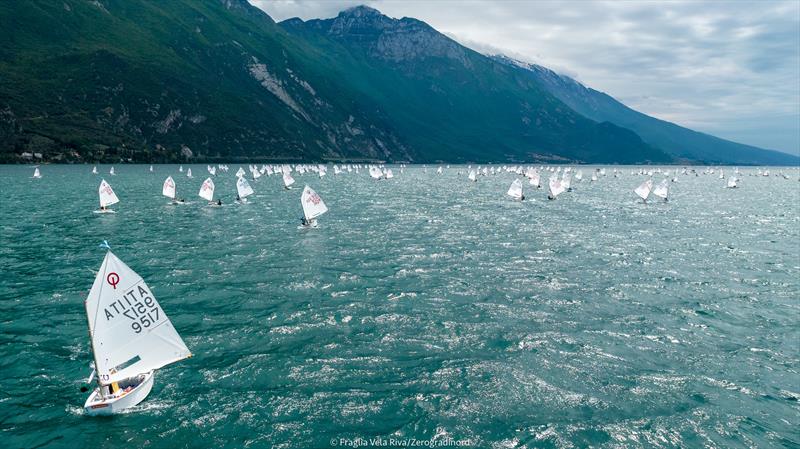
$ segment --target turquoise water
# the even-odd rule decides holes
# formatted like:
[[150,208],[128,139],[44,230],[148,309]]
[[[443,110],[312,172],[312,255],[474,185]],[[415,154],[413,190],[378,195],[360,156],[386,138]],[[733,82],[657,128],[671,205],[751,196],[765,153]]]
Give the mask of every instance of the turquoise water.
[[[669,203],[637,203],[632,191],[644,178],[627,169],[589,184],[587,177],[553,202],[525,185],[528,202],[513,202],[504,195],[514,176],[506,173],[468,183],[455,166],[440,175],[412,166],[392,180],[372,181],[367,174],[296,175],[298,189],[283,191],[278,176],[251,181],[256,193],[248,205],[234,205],[236,165],[214,179],[225,206],[209,209],[196,194],[207,174],[204,165],[191,166],[196,178],[189,180],[173,166],[156,166],[152,176],[143,165],[116,165],[117,176],[103,175],[121,199],[115,215],[96,215],[98,177],[86,166],[42,166],[43,179],[30,179],[31,167],[1,166],[0,268],[1,350],[0,439],[7,448],[134,447],[375,447],[370,438],[415,439],[429,445],[480,447],[800,447],[800,186],[797,169],[783,169],[790,179],[741,175],[740,189],[728,190],[716,175],[677,177]],[[158,371],[149,399],[124,415],[92,419],[81,414],[87,394],[79,392],[91,360],[83,302],[104,255],[98,244],[105,238],[119,257],[144,278],[195,356]],[[298,230],[301,187],[307,182],[331,208],[315,230]],[[159,193],[166,175],[176,178],[178,192],[192,203],[170,207]]]

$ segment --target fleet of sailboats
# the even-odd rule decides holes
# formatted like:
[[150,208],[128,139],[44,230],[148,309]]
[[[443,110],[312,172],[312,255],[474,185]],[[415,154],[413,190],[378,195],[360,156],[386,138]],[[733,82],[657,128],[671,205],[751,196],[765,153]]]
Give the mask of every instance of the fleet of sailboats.
[[[144,280],[108,249],[85,303],[90,338],[94,360],[93,369],[88,382],[97,384],[83,405],[86,415],[104,415],[118,413],[143,401],[151,393],[157,369],[184,359],[192,355]],[[550,172],[548,184],[548,198],[553,199],[570,190],[571,180],[582,181],[583,170],[574,170],[570,167],[540,167],[505,166],[469,168],[469,181],[475,182],[478,176],[488,176],[508,173],[515,176],[506,193],[514,200],[525,200],[523,181],[528,178],[530,186],[540,186],[541,172]],[[678,175],[697,176],[697,170],[672,170],[650,169],[631,173],[648,177],[634,189],[635,194],[645,202],[652,196],[668,201],[672,183]],[[301,228],[317,228],[319,217],[328,212],[328,208],[318,193],[306,184],[300,197],[303,214]],[[279,166],[250,167],[254,177],[281,173],[283,184],[288,190],[295,181],[290,172],[295,171],[299,174],[314,173],[322,177],[328,168],[318,165],[289,167]],[[109,183],[103,178],[98,189],[100,208],[94,212],[100,214],[115,213],[109,207],[121,202]],[[255,193],[245,176],[246,172],[240,167],[236,174],[237,200],[243,203]],[[215,203],[215,184],[210,176],[202,183],[198,195],[212,204],[222,204],[218,199]],[[740,174],[738,168],[726,177],[721,169],[717,172],[708,169],[703,173],[726,180],[725,188],[736,189]],[[173,205],[177,202],[176,182],[171,175],[162,184],[162,195],[170,199]],[[390,168],[373,165],[369,167],[370,177],[377,179],[394,177]],[[334,174],[358,173],[359,165],[343,165],[334,165]],[[211,174],[228,172],[226,166],[208,167]],[[604,170],[596,170],[591,174],[594,181],[604,176]],[[664,175],[663,180],[654,186],[653,176]],[[35,167],[33,178],[41,178],[39,167]],[[436,171],[436,175],[446,175],[441,165]],[[614,177],[624,174],[614,169]],[[192,176],[190,167],[186,176]],[[98,173],[95,165],[91,172]],[[781,172],[780,177],[789,178]]]

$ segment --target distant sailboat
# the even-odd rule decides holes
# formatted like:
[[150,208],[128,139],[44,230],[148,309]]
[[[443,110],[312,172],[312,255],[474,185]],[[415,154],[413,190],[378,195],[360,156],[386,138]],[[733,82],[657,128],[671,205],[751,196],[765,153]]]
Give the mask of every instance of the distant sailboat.
[[180,166],[179,167],[179,172],[181,172],[181,174],[184,170],[182,165]]
[[98,174],[98,171],[96,166],[93,166],[92,173],[93,174]]
[[189,178],[193,178],[191,168],[187,169],[187,177]]
[[83,407],[87,415],[110,415],[134,406],[144,400],[152,389],[155,370],[175,362],[191,357],[191,353],[171,323],[148,286],[140,276],[108,250],[85,303],[95,369],[89,379],[90,383],[96,376],[98,387],[89,395]]
[[119,202],[119,200],[115,193],[109,184],[103,179],[100,184],[98,192],[99,192],[100,209],[93,212],[101,214],[106,213],[115,213],[115,211],[107,208]]
[[515,179],[511,184],[509,189],[506,194],[516,200],[520,200],[521,201],[525,199],[522,189],[522,183],[519,179]]
[[540,174],[537,170],[532,170],[529,174],[529,184],[536,187],[537,189],[541,188],[541,183]]
[[393,179],[394,177],[393,173],[391,169],[387,169],[384,175],[386,179]]
[[283,173],[283,179],[284,187],[286,190],[290,190],[292,185],[296,182],[295,181],[288,171],[284,170]]
[[669,187],[669,180],[664,179],[653,189],[652,194],[661,198],[666,202],[668,201]]
[[36,167],[33,174],[32,178],[39,179],[42,177],[40,171],[38,167]]
[[576,180],[581,181],[583,176],[582,170],[577,170],[577,171],[574,177]]
[[111,175],[115,175],[115,171],[113,165],[110,169],[109,174]]
[[236,176],[239,177],[243,177],[246,173],[242,167],[239,167],[239,168],[236,173]]
[[152,173],[154,172],[153,166],[151,164],[149,167],[149,172]]
[[302,227],[318,227],[317,218],[328,211],[328,209],[318,194],[312,189],[306,185],[301,196],[301,203],[304,215],[302,222]]
[[477,182],[477,178],[476,171],[471,169],[468,175],[468,179],[473,182]]
[[249,184],[245,177],[239,177],[237,180],[237,190],[238,200],[242,203],[246,203],[247,199],[246,198],[254,193],[253,189]]
[[653,183],[652,179],[648,179],[639,186],[633,191],[645,202],[646,202],[653,188]]
[[556,174],[549,179],[549,190],[550,192],[548,196],[548,200],[554,200],[562,193],[566,190],[561,180],[558,179],[558,175]]
[[738,180],[739,179],[734,176],[730,176],[732,177],[729,177],[727,183],[726,188],[737,188],[737,184]]
[[172,204],[177,204],[176,197],[176,186],[173,179],[170,175],[163,183],[162,191],[162,195],[172,199]]
[[215,186],[213,181],[211,178],[207,178],[203,183],[199,192],[200,197],[207,200],[211,204],[218,204],[213,202]]

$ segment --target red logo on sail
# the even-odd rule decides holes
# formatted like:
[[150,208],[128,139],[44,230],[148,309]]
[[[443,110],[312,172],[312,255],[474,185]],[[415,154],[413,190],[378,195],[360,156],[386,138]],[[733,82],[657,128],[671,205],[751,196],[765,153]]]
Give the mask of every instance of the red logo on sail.
[[107,282],[115,289],[116,289],[116,285],[118,284],[120,279],[118,274],[114,272],[112,272],[108,274],[107,278]]
[[314,204],[314,205],[318,205],[320,201],[320,197],[315,193],[311,193],[308,197],[308,202],[310,202]]

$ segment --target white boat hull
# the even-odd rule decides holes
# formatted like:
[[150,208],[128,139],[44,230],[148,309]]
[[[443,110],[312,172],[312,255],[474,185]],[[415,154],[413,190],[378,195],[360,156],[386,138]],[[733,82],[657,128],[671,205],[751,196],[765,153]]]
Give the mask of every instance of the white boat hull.
[[108,396],[104,398],[100,397],[99,393],[99,389],[95,389],[86,400],[84,407],[86,414],[90,416],[112,415],[134,406],[143,401],[149,394],[153,386],[154,376],[154,372],[151,371],[144,374],[144,380],[130,391],[126,392],[120,392],[115,397]]
[[92,211],[96,214],[112,214],[116,213],[114,210],[108,209],[103,210],[101,209],[100,209]]

